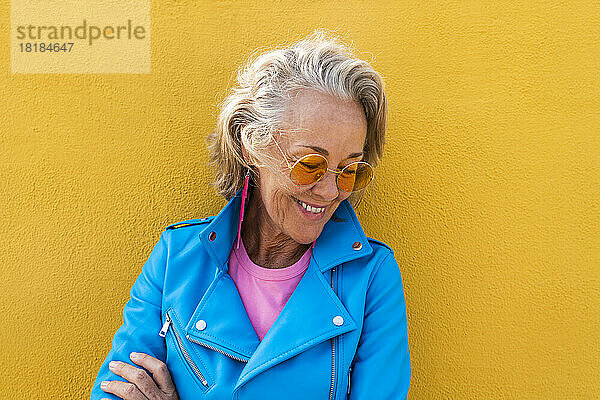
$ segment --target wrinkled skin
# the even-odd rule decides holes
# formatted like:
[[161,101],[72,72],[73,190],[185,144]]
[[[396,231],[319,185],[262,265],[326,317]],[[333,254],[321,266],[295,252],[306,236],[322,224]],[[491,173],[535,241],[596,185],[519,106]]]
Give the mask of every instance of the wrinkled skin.
[[[132,362],[146,369],[152,373],[152,378],[143,369],[120,361],[114,361],[109,364],[109,369],[116,374],[126,379],[129,382],[115,381],[106,381],[106,385],[103,383],[101,387],[103,391],[113,394],[123,399],[132,400],[179,400],[179,397],[167,367],[162,361],[144,353],[131,353],[130,357]],[[138,354],[136,358],[134,354]]]
[[[278,168],[258,167],[258,187],[249,198],[242,229],[242,239],[249,255],[253,262],[267,268],[281,268],[289,266],[296,262],[320,234],[325,224],[330,218],[341,202],[349,197],[349,193],[338,190],[336,183],[336,174],[329,172],[318,182],[307,186],[297,186],[289,179],[289,170],[281,152],[273,144],[270,149],[270,155],[279,163]],[[312,153],[319,153],[326,156],[329,168],[339,170],[350,163],[361,160],[367,129],[367,124],[361,104],[355,101],[344,101],[314,90],[303,90],[298,93],[289,106],[285,118],[286,124],[293,128],[289,133],[285,130],[275,138],[291,164],[300,157]],[[323,217],[318,221],[311,220],[304,216],[299,207],[296,199],[318,207],[326,206]],[[324,149],[326,154],[304,146],[315,146]]]

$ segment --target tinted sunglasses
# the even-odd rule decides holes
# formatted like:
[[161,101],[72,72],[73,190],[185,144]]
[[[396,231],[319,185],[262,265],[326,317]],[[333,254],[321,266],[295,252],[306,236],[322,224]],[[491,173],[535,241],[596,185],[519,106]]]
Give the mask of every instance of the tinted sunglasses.
[[281,149],[276,140],[273,140],[282,154],[290,170],[290,178],[293,183],[300,186],[309,185],[316,183],[324,177],[327,171],[330,171],[337,175],[336,180],[338,189],[348,193],[359,191],[365,188],[372,180],[374,176],[374,169],[369,163],[362,161],[352,162],[339,171],[333,170],[328,168],[328,161],[323,155],[315,153],[306,155],[295,161],[293,165],[290,164],[285,154]]

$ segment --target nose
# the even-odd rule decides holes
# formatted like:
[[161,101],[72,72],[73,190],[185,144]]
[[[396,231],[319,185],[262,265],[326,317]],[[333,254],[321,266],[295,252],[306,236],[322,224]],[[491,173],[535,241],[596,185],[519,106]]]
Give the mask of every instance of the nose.
[[332,201],[338,197],[339,193],[337,185],[337,175],[331,171],[327,171],[321,180],[318,181],[313,187],[311,191],[314,195],[319,197],[325,201]]

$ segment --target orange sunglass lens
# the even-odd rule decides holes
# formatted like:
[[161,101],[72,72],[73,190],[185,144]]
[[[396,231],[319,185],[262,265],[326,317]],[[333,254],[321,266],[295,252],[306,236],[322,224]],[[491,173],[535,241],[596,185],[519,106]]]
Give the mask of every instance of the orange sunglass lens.
[[307,155],[298,160],[292,169],[291,176],[292,181],[299,185],[306,185],[311,184],[319,180],[325,173],[327,169],[327,161],[324,157],[317,155]]
[[373,170],[371,166],[364,162],[356,162],[345,167],[338,176],[338,185],[340,189],[346,192],[352,192],[360,190],[364,188],[369,184],[373,177]]

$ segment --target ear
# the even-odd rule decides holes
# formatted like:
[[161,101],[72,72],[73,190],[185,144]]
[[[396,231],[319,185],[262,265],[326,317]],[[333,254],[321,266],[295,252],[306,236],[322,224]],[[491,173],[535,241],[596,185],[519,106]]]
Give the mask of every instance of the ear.
[[247,150],[242,143],[241,147],[242,155],[244,160],[248,165],[252,165],[251,158],[248,151]]

